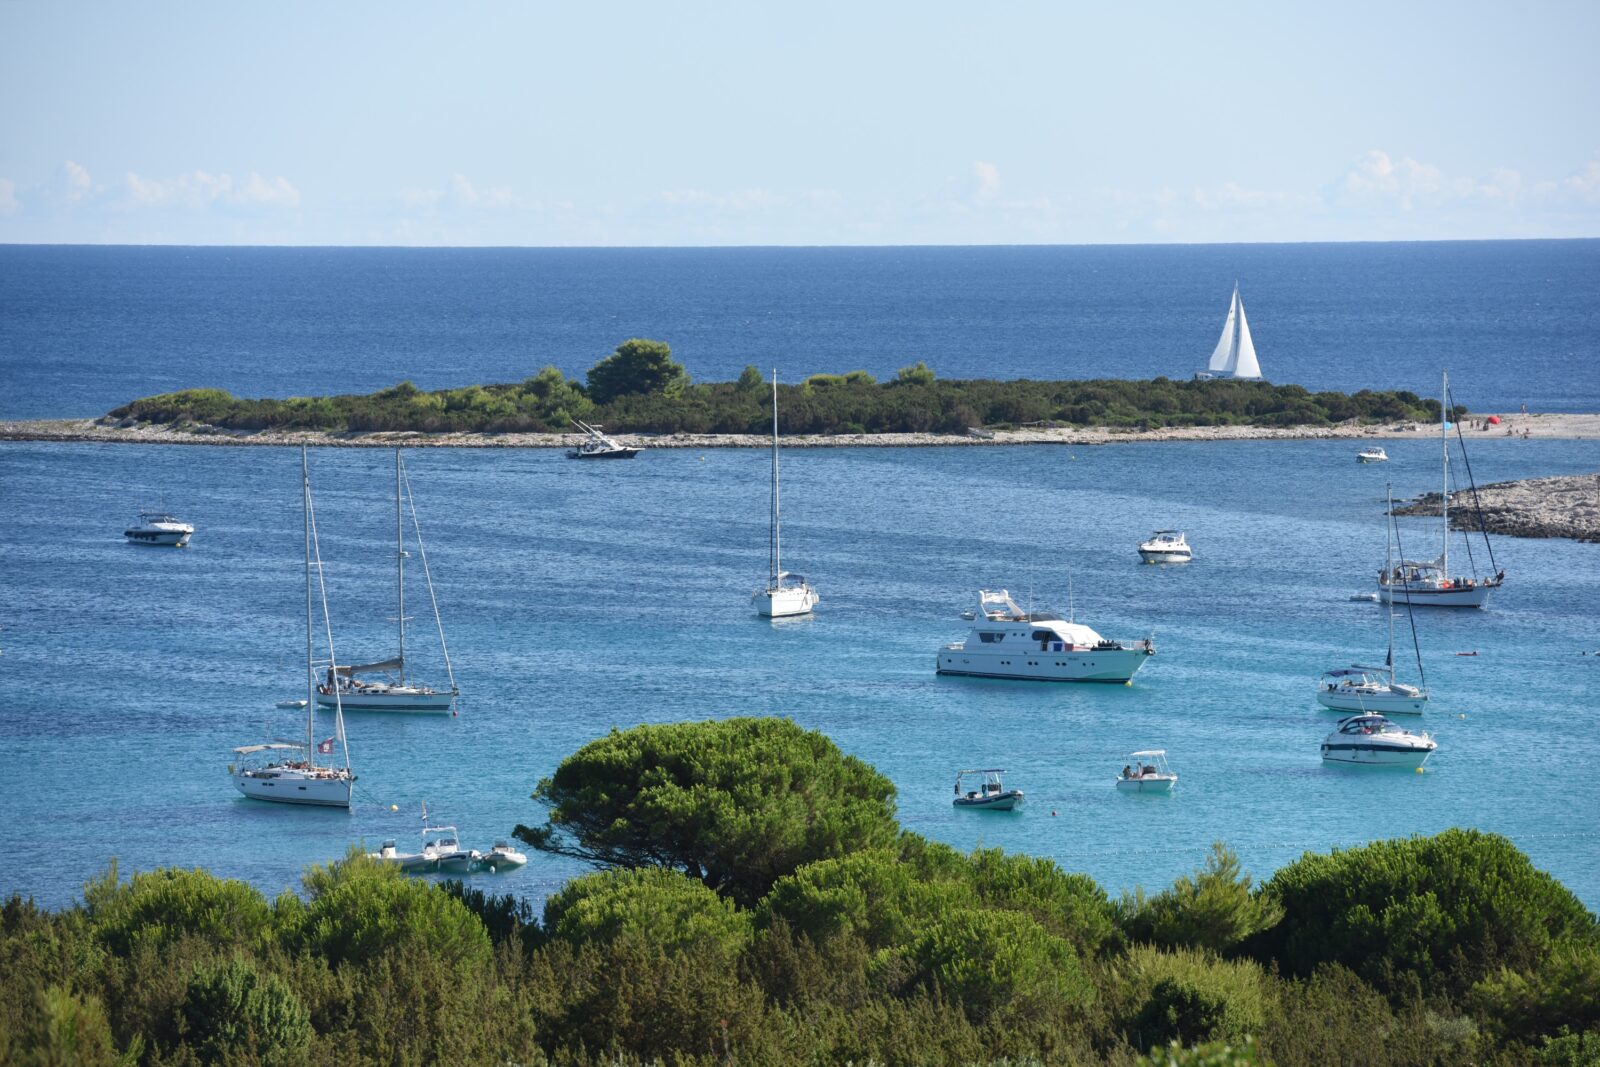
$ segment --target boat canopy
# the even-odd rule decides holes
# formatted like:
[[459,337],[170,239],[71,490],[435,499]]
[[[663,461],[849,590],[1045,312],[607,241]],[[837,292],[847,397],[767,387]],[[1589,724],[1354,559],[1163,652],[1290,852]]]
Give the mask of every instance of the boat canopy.
[[361,674],[398,670],[403,667],[403,657],[396,657],[391,659],[374,663],[336,667],[335,671],[338,676],[345,677]]
[[234,749],[235,754],[246,755],[262,751],[275,750],[286,750],[303,751],[305,746],[301,744],[289,743],[265,743],[238,747]]
[[1134,758],[1151,757],[1164,757],[1166,754],[1165,750],[1143,750],[1130,753],[1130,757]]
[[780,585],[786,581],[804,585],[807,581],[805,575],[786,571],[780,573],[777,578]]
[[1375,672],[1386,673],[1388,668],[1364,667],[1355,666],[1350,668],[1343,668],[1331,670],[1324,672],[1323,677],[1337,678],[1366,676]]

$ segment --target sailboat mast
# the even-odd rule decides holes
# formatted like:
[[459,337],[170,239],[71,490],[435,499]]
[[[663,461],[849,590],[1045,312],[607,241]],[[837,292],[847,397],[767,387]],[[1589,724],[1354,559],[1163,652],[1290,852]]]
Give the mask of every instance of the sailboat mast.
[[1236,280],[1229,315],[1229,320],[1233,327],[1230,339],[1230,345],[1227,369],[1230,376],[1236,376],[1240,354],[1242,307],[1239,294],[1239,286]]
[[1448,559],[1450,537],[1449,520],[1449,497],[1450,493],[1448,431],[1449,424],[1448,391],[1448,372],[1442,372],[1441,415],[1442,468],[1443,472],[1442,514],[1443,522],[1443,549],[1441,557],[1442,569],[1441,578],[1448,580],[1450,573]]
[[779,477],[778,410],[777,373],[774,367],[772,381],[773,415],[771,462],[771,538],[771,587],[777,588],[781,571],[780,487]]
[[395,450],[396,508],[395,509],[397,538],[396,545],[398,628],[399,666],[399,679],[402,686],[405,682],[405,619],[404,596],[404,559],[402,503],[402,463],[400,449]]
[[303,444],[302,453],[303,519],[304,529],[306,624],[306,665],[308,692],[307,701],[307,735],[306,760],[310,762],[315,741],[314,725],[316,704],[315,697],[315,674],[313,658],[313,629],[310,494],[307,449]]
[[[1392,585],[1388,597],[1388,652],[1386,660],[1389,676],[1389,683],[1392,689],[1395,682],[1395,672],[1393,652],[1394,640],[1394,599]],[[1386,541],[1386,558],[1385,575],[1393,575],[1391,550],[1392,538],[1389,526],[1394,522],[1392,498],[1392,485],[1386,485],[1387,502],[1385,527]]]

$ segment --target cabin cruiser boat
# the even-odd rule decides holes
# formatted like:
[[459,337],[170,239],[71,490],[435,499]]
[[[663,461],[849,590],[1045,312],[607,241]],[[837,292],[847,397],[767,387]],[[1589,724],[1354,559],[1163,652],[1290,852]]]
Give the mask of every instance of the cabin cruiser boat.
[[[1023,804],[1024,792],[1017,789],[1006,790],[1003,784],[1004,769],[982,769],[959,771],[955,784],[954,806],[984,810],[1011,811]],[[964,777],[982,775],[981,785],[975,789],[963,790],[962,783]]]
[[[331,708],[337,701],[345,710],[444,714],[454,711],[459,693],[454,677],[427,558],[401,454],[397,448],[395,481],[397,633],[396,655],[386,660],[367,664],[330,666],[316,694],[317,704]],[[451,682],[448,690],[438,690],[406,679],[406,664],[405,561],[411,556],[406,547],[403,501],[411,501],[412,526],[434,615],[444,666]],[[386,674],[383,680],[367,680],[362,675]]]
[[1426,692],[1416,687],[1394,681],[1392,667],[1355,666],[1327,671],[1319,678],[1317,697],[1318,703],[1331,710],[1388,714],[1422,714],[1426,709],[1428,697]]
[[761,617],[774,618],[810,614],[821,598],[804,576],[784,571],[781,564],[781,518],[780,499],[777,373],[774,369],[772,384],[773,410],[773,425],[771,445],[771,479],[769,541],[769,578],[765,586],[752,593],[752,601]]
[[[1407,560],[1402,552],[1397,566],[1388,561],[1377,577],[1380,599],[1409,605],[1447,607],[1484,607],[1492,591],[1504,584],[1505,572],[1501,570],[1489,577],[1478,577],[1469,552],[1469,564],[1475,572],[1470,577],[1452,576],[1450,569],[1450,460],[1449,437],[1451,405],[1447,374],[1443,379],[1442,396],[1443,491],[1441,506],[1442,524],[1442,553],[1434,560]],[[1482,532],[1492,568],[1494,564],[1492,547],[1480,516],[1479,527]],[[1476,491],[1471,479],[1470,464],[1467,460],[1468,479],[1475,496]],[[1464,439],[1461,456],[1466,459]],[[1396,527],[1396,542],[1400,536]]]
[[481,862],[483,867],[495,872],[517,869],[527,864],[527,855],[514,849],[505,841],[496,841],[490,851],[482,855]]
[[1171,771],[1166,759],[1165,750],[1144,750],[1131,753],[1128,762],[1116,779],[1116,786],[1119,790],[1135,792],[1170,792],[1177,779],[1177,775]]
[[1155,532],[1148,541],[1139,544],[1138,551],[1143,561],[1149,563],[1186,563],[1192,559],[1192,551],[1186,540],[1185,534],[1181,531],[1164,530]]
[[138,523],[125,530],[124,536],[131,543],[157,546],[186,547],[194,531],[194,527],[169,514],[161,512],[140,512]]
[[1047,612],[1024,612],[1004,589],[996,591],[980,590],[977,610],[969,615],[973,624],[964,642],[946,645],[937,653],[936,670],[938,674],[1051,681],[1126,683],[1156,651],[1152,638],[1121,641],[1108,640],[1089,627]]
[[1394,766],[1420,768],[1437,748],[1437,744],[1428,733],[1414,733],[1404,730],[1379,714],[1363,714],[1340,720],[1337,728],[1326,736],[1320,748],[1323,761],[1372,766]]
[[1363,463],[1386,462],[1388,457],[1384,449],[1378,446],[1371,446],[1358,452],[1357,457],[1359,462]]
[[567,459],[633,459],[644,449],[637,447],[625,446],[602,432],[600,426],[573,419],[573,424],[583,432],[584,438],[577,447],[566,452]]

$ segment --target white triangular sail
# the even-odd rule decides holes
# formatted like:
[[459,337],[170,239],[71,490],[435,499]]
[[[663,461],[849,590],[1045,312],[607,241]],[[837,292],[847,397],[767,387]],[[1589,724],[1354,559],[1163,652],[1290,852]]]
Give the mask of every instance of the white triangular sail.
[[1234,356],[1228,369],[1236,379],[1255,379],[1261,377],[1260,370],[1242,302],[1236,286],[1234,298],[1234,305],[1237,312],[1237,330]]
[[1238,291],[1236,286],[1222,333],[1208,365],[1208,371],[1213,374],[1231,374],[1237,357],[1236,340],[1236,320],[1239,304]]

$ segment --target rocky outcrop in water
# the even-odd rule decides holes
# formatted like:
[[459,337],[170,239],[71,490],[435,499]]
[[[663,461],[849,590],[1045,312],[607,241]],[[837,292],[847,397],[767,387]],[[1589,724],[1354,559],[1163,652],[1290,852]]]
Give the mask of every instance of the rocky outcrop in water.
[[[1477,505],[1481,505],[1483,525],[1490,533],[1523,537],[1566,537],[1581,541],[1600,543],[1600,473],[1496,483],[1479,487]],[[1451,493],[1451,528],[1473,531],[1481,529],[1477,509],[1470,489]],[[1439,515],[1442,493],[1431,493],[1394,510],[1399,515]]]

